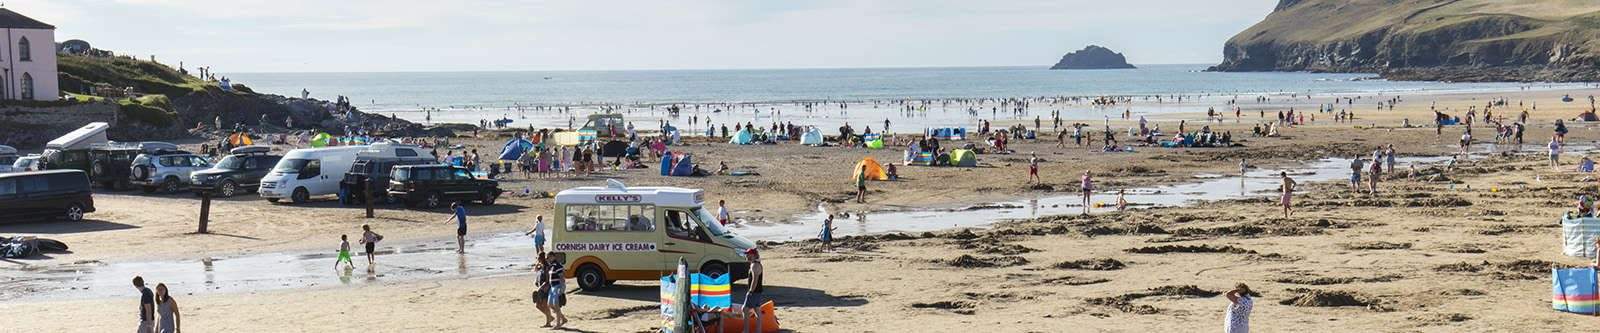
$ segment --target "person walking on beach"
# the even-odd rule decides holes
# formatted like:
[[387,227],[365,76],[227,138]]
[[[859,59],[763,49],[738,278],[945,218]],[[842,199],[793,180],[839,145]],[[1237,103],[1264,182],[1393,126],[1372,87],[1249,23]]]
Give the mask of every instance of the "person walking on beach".
[[451,204],[453,212],[452,216],[444,222],[448,223],[453,219],[457,224],[456,234],[458,243],[458,254],[464,254],[464,237],[467,231],[467,211],[465,207],[459,200]]
[[1384,154],[1383,150],[1380,149],[1373,152],[1373,160],[1370,166],[1369,183],[1369,193],[1376,195],[1377,193],[1378,182],[1380,181],[1380,177],[1384,169],[1382,161]]
[[1280,183],[1281,197],[1280,201],[1283,208],[1284,216],[1286,219],[1290,217],[1292,201],[1292,195],[1296,182],[1288,176],[1286,171],[1280,171],[1281,182]]
[[548,282],[547,300],[548,306],[556,318],[553,328],[558,329],[562,328],[568,321],[561,309],[566,304],[565,289],[565,267],[556,257],[551,256],[546,260]]
[[341,235],[341,240],[339,249],[334,268],[338,270],[340,263],[348,263],[350,268],[354,267],[350,253],[350,244],[347,235]]
[[132,284],[140,294],[139,309],[139,324],[137,330],[140,333],[155,333],[155,328],[154,315],[155,299],[154,294],[149,288],[145,287],[144,280],[141,276],[135,276],[132,280]]
[[545,223],[541,214],[536,217],[536,223],[533,228],[524,234],[533,237],[535,245],[536,251],[540,256],[540,262],[542,263],[544,259],[542,256],[545,252],[544,245],[546,241],[544,231],[545,227]]
[[1225,322],[1225,333],[1249,333],[1249,316],[1253,309],[1253,305],[1252,292],[1246,284],[1241,283],[1236,285],[1235,289],[1228,291],[1225,295],[1231,303],[1226,311]]
[[1471,126],[1469,125],[1464,128],[1464,130],[1460,140],[1460,155],[1465,156],[1463,157],[1469,156],[1469,149],[1472,139]]
[[1128,204],[1125,198],[1125,189],[1120,189],[1118,190],[1116,206],[1117,211],[1121,212],[1126,210]]
[[156,287],[155,296],[155,309],[158,316],[158,321],[157,332],[164,333],[181,333],[181,312],[178,307],[177,302],[172,298],[166,285],[158,283]]
[[536,307],[543,315],[545,319],[545,323],[540,327],[550,327],[554,319],[551,315],[551,310],[549,301],[550,275],[547,254],[543,252],[539,252],[537,256],[538,260],[535,267],[536,281],[536,289],[531,295]]
[[1093,187],[1091,172],[1086,169],[1081,177],[1080,191],[1081,189],[1082,197],[1083,215],[1088,215],[1090,212]]
[[1035,153],[1030,153],[1029,164],[1028,183],[1041,183],[1041,180],[1038,174],[1039,159]]
[[383,239],[383,236],[371,230],[370,225],[364,224],[362,227],[363,231],[363,235],[360,242],[364,245],[365,253],[368,260],[368,270],[370,271],[374,269],[375,263],[375,254],[376,244]]
[[1351,167],[1351,175],[1349,179],[1348,186],[1353,192],[1359,193],[1361,184],[1361,176],[1364,166],[1363,159],[1358,155],[1351,159],[1350,169]]
[[856,174],[855,184],[857,189],[857,203],[865,203],[866,185],[866,179],[867,165],[862,165]]

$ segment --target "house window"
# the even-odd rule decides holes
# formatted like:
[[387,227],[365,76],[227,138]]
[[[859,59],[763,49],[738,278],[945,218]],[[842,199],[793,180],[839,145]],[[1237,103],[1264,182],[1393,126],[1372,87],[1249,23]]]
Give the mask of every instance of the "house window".
[[34,90],[33,79],[29,73],[23,73],[21,81],[21,99],[26,100],[34,100]]
[[18,43],[19,61],[31,61],[31,48],[30,43],[26,37],[22,37]]

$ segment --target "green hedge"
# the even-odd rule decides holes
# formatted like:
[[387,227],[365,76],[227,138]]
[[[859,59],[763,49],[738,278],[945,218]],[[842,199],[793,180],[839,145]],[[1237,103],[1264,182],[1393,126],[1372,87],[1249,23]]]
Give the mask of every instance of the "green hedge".
[[170,127],[175,123],[178,117],[177,113],[169,110],[170,105],[165,96],[157,95],[147,95],[136,100],[126,99],[119,103],[119,118],[130,120],[156,127]]

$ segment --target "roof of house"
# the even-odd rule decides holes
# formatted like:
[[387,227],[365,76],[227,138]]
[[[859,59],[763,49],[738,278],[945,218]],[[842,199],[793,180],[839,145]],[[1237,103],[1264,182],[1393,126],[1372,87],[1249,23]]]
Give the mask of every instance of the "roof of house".
[[42,22],[5,8],[0,8],[0,28],[23,29],[56,29],[52,25]]

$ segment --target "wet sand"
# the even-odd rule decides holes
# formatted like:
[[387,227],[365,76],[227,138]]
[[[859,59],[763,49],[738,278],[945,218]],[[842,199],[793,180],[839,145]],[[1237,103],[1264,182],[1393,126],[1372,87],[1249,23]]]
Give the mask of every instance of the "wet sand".
[[[1431,117],[1427,102],[1439,98],[1439,107],[1460,109],[1502,96],[1541,102],[1527,137],[1531,154],[1463,161],[1442,180],[1390,179],[1376,196],[1351,194],[1339,180],[1305,185],[1293,218],[1282,219],[1275,203],[1253,198],[1089,216],[1051,216],[1007,222],[981,229],[850,238],[833,251],[820,251],[813,242],[768,243],[769,297],[778,301],[784,326],[799,331],[904,331],[907,327],[1042,331],[1210,330],[1219,325],[1227,301],[1217,294],[1242,281],[1261,293],[1253,318],[1258,331],[1332,327],[1354,331],[1550,331],[1587,323],[1587,317],[1549,311],[1549,265],[1581,265],[1587,260],[1560,255],[1556,218],[1576,193],[1593,193],[1592,181],[1572,172],[1573,154],[1559,172],[1543,165],[1542,145],[1555,118],[1571,118],[1583,102],[1559,103],[1559,91],[1518,94],[1411,96],[1394,111],[1358,111],[1355,124],[1334,124],[1326,113],[1314,124],[1286,130],[1283,138],[1248,138],[1253,111],[1247,104],[1245,121],[1217,125],[1245,140],[1243,148],[1143,149],[1135,153],[1100,153],[1078,148],[1056,149],[1054,142],[1014,143],[1019,155],[981,155],[979,169],[900,167],[906,181],[871,184],[868,205],[850,203],[849,167],[864,154],[895,162],[900,151],[779,146],[736,146],[705,142],[686,147],[705,166],[721,161],[762,173],[760,177],[662,178],[652,170],[634,170],[588,178],[506,182],[505,188],[552,191],[617,177],[630,184],[705,188],[709,202],[724,198],[755,234],[765,225],[804,218],[820,205],[843,212],[920,211],[1069,195],[1083,169],[1094,170],[1102,189],[1135,188],[1197,182],[1196,175],[1236,174],[1239,157],[1265,168],[1296,167],[1315,160],[1368,154],[1376,145],[1394,143],[1403,156],[1433,156],[1451,152],[1462,127],[1449,127],[1438,137],[1431,128],[1395,129],[1403,117],[1418,125]],[[250,196],[222,200],[213,209],[212,235],[193,235],[197,202],[187,195],[150,196],[127,192],[96,195],[100,210],[86,223],[31,223],[0,226],[0,234],[26,234],[65,240],[75,252],[36,259],[1,262],[0,286],[28,286],[36,275],[15,272],[150,261],[194,261],[195,275],[205,271],[201,259],[256,255],[332,253],[339,233],[357,234],[361,223],[371,223],[395,247],[452,245],[445,213],[384,207],[374,220],[363,219],[361,210],[324,202],[303,206],[274,205]],[[443,271],[430,278],[367,278],[359,267],[346,285],[330,267],[323,283],[243,290],[177,289],[191,330],[368,329],[379,331],[528,331],[542,324],[528,299],[533,280],[512,262],[503,275]],[[23,298],[0,307],[19,314],[7,330],[77,331],[125,329],[133,323],[134,289],[108,282],[85,292],[8,288],[9,295]],[[578,329],[601,332],[644,331],[657,324],[654,283],[623,283],[624,287],[594,295],[575,293],[568,311]],[[550,214],[550,199],[508,198],[493,208],[474,207],[473,236],[489,237],[530,227],[533,215]],[[1040,152],[1045,188],[1024,184],[1028,151]],[[1572,124],[1571,144],[1590,144],[1599,136],[1589,124]],[[397,255],[388,265],[381,256],[379,274],[398,274],[409,262]],[[1157,118],[1169,132],[1181,117],[1196,127],[1203,114]],[[331,258],[309,256],[307,266],[331,265]],[[440,262],[447,266],[456,255],[438,252]],[[152,282],[188,278],[145,275]],[[484,139],[477,144],[492,148],[500,140]],[[515,251],[495,260],[515,261]],[[1493,137],[1479,128],[1477,138]]]

